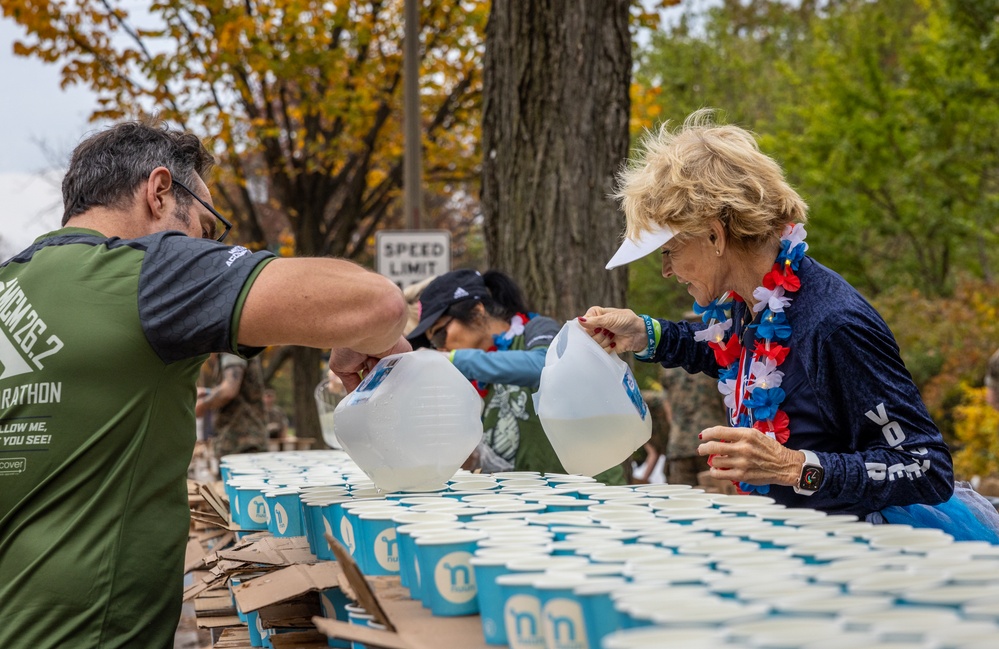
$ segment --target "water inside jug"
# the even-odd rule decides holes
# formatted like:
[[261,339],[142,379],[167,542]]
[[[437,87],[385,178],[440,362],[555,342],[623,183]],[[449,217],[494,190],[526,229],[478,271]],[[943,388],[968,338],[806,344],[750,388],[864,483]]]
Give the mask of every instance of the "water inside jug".
[[535,396],[536,411],[558,457],[568,472],[592,476],[625,460],[651,437],[652,419],[630,368],[617,356],[606,352],[583,330],[576,320],[570,320],[564,325],[548,350],[538,392]]
[[364,379],[357,389],[341,401],[334,411],[334,430],[337,439],[351,458],[372,480],[378,488],[387,491],[419,490],[440,487],[456,472],[481,440],[483,430],[481,420],[482,400],[470,383],[442,353],[430,350],[417,351],[389,356],[381,360]]

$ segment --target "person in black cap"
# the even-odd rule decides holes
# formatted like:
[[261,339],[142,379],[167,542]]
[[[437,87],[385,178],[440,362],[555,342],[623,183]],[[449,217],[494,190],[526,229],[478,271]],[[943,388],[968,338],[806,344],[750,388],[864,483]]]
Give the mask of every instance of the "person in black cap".
[[[457,369],[473,382],[485,401],[483,416],[484,437],[465,467],[490,472],[510,470],[528,470],[561,474],[564,469],[546,436],[534,409],[530,393],[538,388],[547,348],[560,328],[554,320],[530,312],[519,287],[508,275],[494,270],[481,274],[476,270],[463,269],[444,274],[432,281],[420,296],[420,321],[407,337],[414,347],[432,347],[446,353]],[[623,468],[616,467],[598,476],[598,480],[620,484],[624,482]]]

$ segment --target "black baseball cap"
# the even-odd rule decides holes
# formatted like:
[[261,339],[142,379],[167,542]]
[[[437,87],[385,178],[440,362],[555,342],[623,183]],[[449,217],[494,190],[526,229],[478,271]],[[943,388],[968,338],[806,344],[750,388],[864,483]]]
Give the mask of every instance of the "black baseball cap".
[[480,272],[469,269],[463,269],[446,273],[433,280],[423,291],[420,297],[420,315],[418,324],[407,336],[407,340],[413,343],[426,341],[425,333],[452,305],[468,300],[479,300],[490,295]]

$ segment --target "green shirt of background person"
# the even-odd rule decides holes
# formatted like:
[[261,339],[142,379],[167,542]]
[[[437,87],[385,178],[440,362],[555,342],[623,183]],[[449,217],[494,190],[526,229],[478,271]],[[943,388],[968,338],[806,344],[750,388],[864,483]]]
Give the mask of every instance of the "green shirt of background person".
[[9,648],[172,649],[181,607],[185,553],[190,522],[185,479],[195,441],[196,383],[200,367],[212,351],[251,357],[269,344],[332,347],[340,371],[371,366],[382,356],[412,349],[401,337],[407,310],[401,291],[388,280],[347,261],[331,259],[284,259],[221,243],[229,227],[214,210],[206,182],[213,159],[196,136],[146,124],[122,123],[90,136],[75,149],[63,183],[64,227],[41,238],[0,265],[0,402],[0,612],[0,646]]
[[[457,369],[474,383],[484,400],[482,442],[464,467],[491,473],[509,470],[565,473],[564,468],[553,448],[534,409],[532,394],[538,388],[548,346],[560,329],[554,320],[530,312],[521,290],[512,279],[500,271],[492,270],[482,273],[464,268],[436,277],[420,294],[420,321],[407,337],[415,346],[429,346],[447,353]],[[595,476],[598,480],[610,484],[625,484],[625,475],[621,465]]]

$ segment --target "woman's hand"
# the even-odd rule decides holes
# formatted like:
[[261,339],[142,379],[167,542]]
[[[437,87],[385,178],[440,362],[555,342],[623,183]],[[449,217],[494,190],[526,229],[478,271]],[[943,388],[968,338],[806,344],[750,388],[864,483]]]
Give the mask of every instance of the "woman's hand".
[[736,428],[717,426],[703,430],[698,437],[703,441],[698,448],[699,456],[712,455],[710,474],[713,478],[759,485],[775,484],[789,486],[797,485],[805,454],[784,446],[770,437],[753,428]]
[[587,333],[607,351],[617,353],[645,351],[648,345],[648,337],[643,319],[629,309],[606,308],[595,306],[587,310],[586,314],[578,319],[579,323]]

